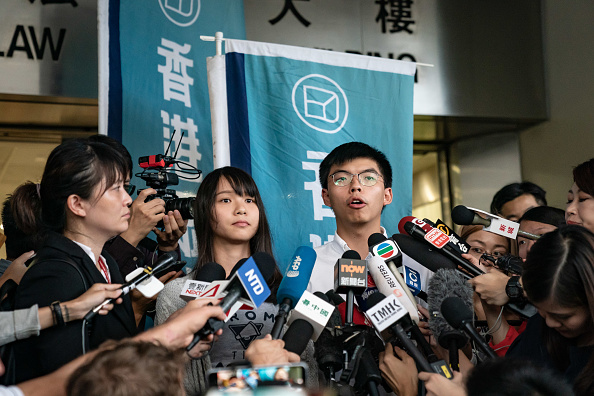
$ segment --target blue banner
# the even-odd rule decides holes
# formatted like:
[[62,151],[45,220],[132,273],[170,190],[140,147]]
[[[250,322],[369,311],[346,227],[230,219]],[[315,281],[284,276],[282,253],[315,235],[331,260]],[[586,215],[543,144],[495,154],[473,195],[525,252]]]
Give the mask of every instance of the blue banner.
[[323,204],[318,172],[320,162],[335,147],[346,142],[359,141],[369,144],[385,153],[393,168],[393,185],[394,201],[384,210],[383,223],[389,233],[396,232],[398,221],[411,213],[412,194],[413,89],[415,65],[411,63],[295,47],[235,40],[227,40],[226,45],[227,53],[225,57],[227,130],[219,131],[221,135],[227,133],[231,165],[240,167],[252,174],[261,192],[273,232],[276,254],[281,270],[286,267],[296,246],[304,245],[318,246],[333,238],[336,226],[332,210]]
[[[109,0],[109,99],[108,134],[113,137],[120,138],[131,154],[135,163],[135,173],[141,170],[136,164],[139,157],[157,154],[177,155],[177,159],[186,162],[208,174],[213,168],[213,147],[207,81],[206,58],[215,54],[215,43],[200,40],[200,35],[213,36],[218,30],[234,38],[245,38],[245,29],[242,0],[155,0],[151,1]],[[189,222],[188,233],[179,241],[182,254],[186,259],[194,256],[196,247],[193,222]],[[180,197],[195,196],[200,180],[180,181],[179,186],[171,186]],[[135,177],[132,182],[139,188],[145,188],[145,182]],[[176,133],[169,151],[165,152],[175,129]]]

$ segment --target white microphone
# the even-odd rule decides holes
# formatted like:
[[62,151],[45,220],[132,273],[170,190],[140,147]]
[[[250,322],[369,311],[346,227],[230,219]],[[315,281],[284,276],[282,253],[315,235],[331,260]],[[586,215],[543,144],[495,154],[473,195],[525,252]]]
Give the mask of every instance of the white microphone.
[[410,294],[410,290],[405,284],[399,272],[393,273],[381,257],[377,256],[373,256],[367,260],[368,265],[368,269],[377,287],[379,292],[386,296],[393,295],[397,297],[401,304],[409,314],[411,318],[415,323],[419,323],[419,318],[415,299]]
[[332,304],[307,291],[304,291],[301,297],[291,312],[287,322],[289,326],[294,322],[299,319],[305,320],[311,324],[313,328],[313,334],[311,338],[315,343],[327,324],[335,308]]

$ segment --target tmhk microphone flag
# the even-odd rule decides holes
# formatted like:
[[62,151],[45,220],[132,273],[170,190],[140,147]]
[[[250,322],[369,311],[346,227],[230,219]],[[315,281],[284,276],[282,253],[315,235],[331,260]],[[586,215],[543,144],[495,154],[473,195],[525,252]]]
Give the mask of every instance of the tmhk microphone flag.
[[279,262],[288,264],[295,245],[320,246],[333,238],[336,227],[333,210],[323,204],[318,171],[321,160],[334,148],[346,142],[358,141],[366,143],[385,153],[393,168],[393,202],[384,210],[382,225],[395,231],[399,219],[411,213],[412,197],[413,87],[416,64],[407,62],[291,46],[226,39],[225,44],[226,55],[208,58],[209,83],[215,167],[230,165],[245,169],[255,180],[263,198],[274,239],[276,254]]
[[[206,63],[205,58],[211,55],[215,47],[213,43],[200,40],[200,34],[222,30],[241,38],[245,36],[243,0],[158,0],[146,1],[124,0],[102,0],[98,2],[100,62],[100,132],[121,141],[131,153],[134,167],[131,183],[139,189],[146,189],[146,183],[135,175],[142,170],[138,166],[138,157],[159,154],[173,155],[177,152],[178,159],[199,169],[206,175],[213,169],[212,136],[210,121]],[[191,219],[187,231],[179,241],[183,258],[189,263],[194,263],[187,259],[196,255],[195,230]],[[202,179],[186,180],[180,178],[179,185],[167,186],[180,197],[194,197]],[[173,140],[169,150],[165,151],[174,132]],[[156,238],[151,232],[149,238]]]

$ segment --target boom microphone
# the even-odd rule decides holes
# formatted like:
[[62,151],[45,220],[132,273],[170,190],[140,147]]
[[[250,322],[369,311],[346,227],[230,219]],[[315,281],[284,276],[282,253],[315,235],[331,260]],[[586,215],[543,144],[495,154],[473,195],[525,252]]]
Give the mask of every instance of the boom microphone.
[[[492,222],[491,218],[486,219],[480,216],[474,211],[463,205],[458,205],[452,209],[451,217],[454,222],[459,225],[481,225],[487,228],[491,226]],[[523,231],[519,229],[519,224],[506,219],[500,219],[505,221],[505,223],[511,224],[517,231],[517,235],[521,236],[528,239],[535,240],[539,239],[540,236]],[[497,234],[516,239],[512,235],[496,232]],[[498,217],[491,214],[487,214],[494,219],[499,219]]]
[[305,246],[300,246],[296,251],[278,288],[276,297],[279,304],[279,308],[271,334],[273,339],[278,339],[283,327],[286,322],[289,311],[295,307],[295,305],[307,287],[313,270],[317,255],[311,247]]

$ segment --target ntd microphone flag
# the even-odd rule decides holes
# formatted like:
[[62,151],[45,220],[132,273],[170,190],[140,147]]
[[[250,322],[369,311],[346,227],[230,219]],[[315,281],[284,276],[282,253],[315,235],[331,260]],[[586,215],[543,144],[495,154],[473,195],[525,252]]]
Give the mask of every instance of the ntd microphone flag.
[[385,228],[396,230],[396,220],[410,213],[412,206],[412,163],[414,63],[338,52],[250,41],[225,39],[226,54],[209,59],[209,88],[215,159],[215,168],[229,165],[241,168],[252,175],[264,200],[275,243],[275,255],[281,263],[288,263],[295,243],[316,246],[326,243],[334,233],[336,226],[333,211],[323,203],[318,171],[321,161],[335,147],[348,142],[359,141],[384,151],[396,175],[392,187],[396,200],[385,208]]
[[229,281],[229,285],[233,284],[233,280],[237,277],[240,281],[248,295],[249,298],[255,307],[259,307],[268,297],[271,293],[269,288],[257,265],[252,257],[249,257],[246,261],[237,271]]

